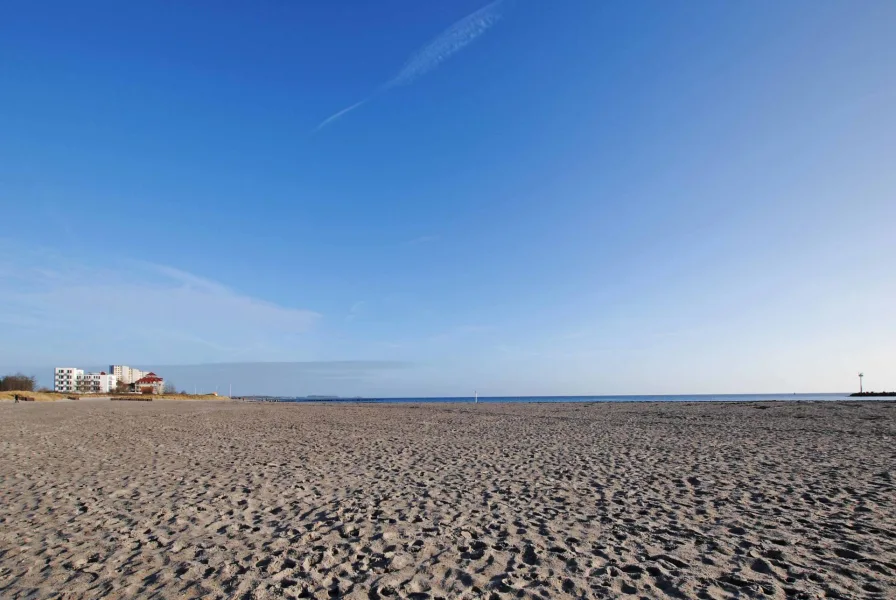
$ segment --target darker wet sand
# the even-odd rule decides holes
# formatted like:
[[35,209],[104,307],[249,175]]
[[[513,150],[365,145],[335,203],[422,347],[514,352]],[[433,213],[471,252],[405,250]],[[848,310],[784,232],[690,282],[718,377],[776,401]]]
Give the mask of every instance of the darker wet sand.
[[85,403],[0,405],[0,598],[274,598],[278,597],[423,598],[895,598],[896,582],[896,403],[864,402],[727,404],[359,405],[253,405],[237,403]]

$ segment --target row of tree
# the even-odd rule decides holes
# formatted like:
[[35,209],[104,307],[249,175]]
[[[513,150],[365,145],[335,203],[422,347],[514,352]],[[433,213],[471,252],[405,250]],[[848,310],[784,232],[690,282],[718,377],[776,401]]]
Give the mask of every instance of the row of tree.
[[35,376],[27,376],[21,373],[14,374],[0,377],[0,391],[27,391],[32,392],[37,389],[36,379]]

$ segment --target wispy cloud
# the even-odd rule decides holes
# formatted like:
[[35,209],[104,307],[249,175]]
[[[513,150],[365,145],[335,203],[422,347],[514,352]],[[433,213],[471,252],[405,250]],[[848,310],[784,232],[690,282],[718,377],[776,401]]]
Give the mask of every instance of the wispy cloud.
[[477,39],[497,23],[501,19],[504,0],[497,0],[459,20],[411,56],[399,72],[391,79],[382,85],[368,97],[352,105],[337,112],[325,119],[315,128],[316,132],[348,113],[358,108],[375,96],[392,88],[409,84],[421,76],[433,70],[450,57]]
[[429,342],[441,342],[459,339],[464,339],[469,337],[487,333],[495,330],[494,326],[484,325],[461,325],[431,336],[428,339]]
[[348,313],[345,318],[346,322],[351,322],[355,320],[361,316],[364,312],[366,304],[366,301],[355,301],[350,308]]
[[581,329],[568,332],[559,336],[558,339],[561,340],[568,340],[579,339],[587,337],[591,335],[590,331],[585,329]]
[[378,380],[413,370],[413,364],[400,361],[368,360],[346,361],[270,362],[223,363],[198,365],[145,365],[168,379],[191,391],[195,388],[201,391],[228,391],[232,385],[234,395],[249,394],[296,395],[319,394],[369,395],[370,386]]
[[497,23],[501,16],[501,11],[503,0],[496,0],[455,23],[412,56],[397,75],[384,85],[385,89],[411,83],[417,78],[434,69],[451,56],[468,45]]
[[434,242],[439,240],[442,237],[438,235],[427,235],[412,239],[405,243],[408,245],[419,245]]
[[[36,361],[62,359],[75,353],[84,361],[124,355],[143,362],[252,359],[283,357],[301,358],[301,336],[313,328],[321,316],[313,311],[279,305],[230,288],[220,283],[167,266],[136,262],[101,265],[84,264],[47,252],[29,252],[17,248],[0,261],[0,304],[5,340],[0,355]],[[39,340],[51,338],[58,341],[52,346],[43,345]]]
[[316,127],[315,132],[320,130],[330,123],[338,119],[349,112],[350,112],[361,106],[370,100],[371,96],[337,112],[324,120]]

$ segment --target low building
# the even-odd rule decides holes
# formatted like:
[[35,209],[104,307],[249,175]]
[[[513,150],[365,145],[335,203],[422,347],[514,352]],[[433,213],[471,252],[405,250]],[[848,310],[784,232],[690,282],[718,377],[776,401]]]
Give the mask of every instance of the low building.
[[87,373],[82,375],[77,386],[78,392],[91,393],[108,393],[114,391],[117,385],[117,379],[114,375],[101,372],[99,373]]
[[164,387],[164,379],[158,376],[154,372],[150,372],[132,383],[133,391],[140,393],[144,393],[159,394],[163,393]]
[[71,367],[57,367],[54,371],[54,391],[59,392],[73,392],[78,391],[77,388],[78,383],[84,374],[83,370]]
[[116,377],[118,381],[129,385],[148,375],[148,373],[131,367],[126,365],[110,365],[110,373]]

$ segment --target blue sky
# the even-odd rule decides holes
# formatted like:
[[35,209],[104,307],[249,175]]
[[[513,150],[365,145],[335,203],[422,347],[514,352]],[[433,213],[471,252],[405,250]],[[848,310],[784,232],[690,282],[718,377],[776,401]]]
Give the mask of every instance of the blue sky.
[[[193,365],[215,363],[296,362],[294,377],[259,365],[257,387],[240,393],[407,395],[594,394],[844,391],[854,388],[857,370],[865,370],[867,388],[896,388],[896,35],[896,4],[888,0],[757,2],[419,1],[121,3],[7,2],[0,20],[0,201],[5,223],[0,236],[0,367],[42,370],[55,364]],[[316,365],[337,365],[338,377],[322,376]],[[180,368],[178,385],[189,387],[194,377]],[[325,123],[335,113],[365,99],[359,107]]]

